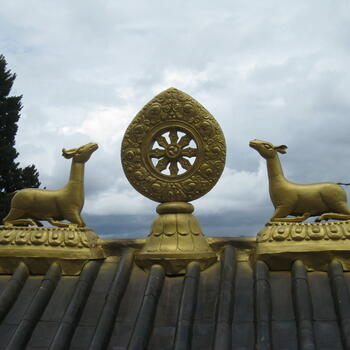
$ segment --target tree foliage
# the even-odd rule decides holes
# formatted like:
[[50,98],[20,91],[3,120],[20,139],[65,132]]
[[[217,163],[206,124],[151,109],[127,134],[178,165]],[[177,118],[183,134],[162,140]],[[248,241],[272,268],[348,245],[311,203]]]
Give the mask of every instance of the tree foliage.
[[18,153],[15,148],[15,138],[18,128],[17,124],[20,117],[20,112],[22,108],[21,100],[23,96],[9,96],[15,79],[16,75],[6,68],[7,64],[4,56],[0,54],[0,224],[9,211],[11,197],[15,191],[23,188],[40,187],[39,174],[34,165],[21,168],[16,160]]

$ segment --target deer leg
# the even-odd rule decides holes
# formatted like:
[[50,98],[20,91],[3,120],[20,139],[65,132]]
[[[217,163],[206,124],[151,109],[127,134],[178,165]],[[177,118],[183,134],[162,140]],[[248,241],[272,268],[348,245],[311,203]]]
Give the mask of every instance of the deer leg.
[[334,219],[339,220],[349,220],[350,218],[350,210],[346,203],[342,201],[337,203],[333,207],[334,212],[326,213],[323,214],[318,217],[317,217],[315,221],[318,222],[324,220]]
[[3,220],[4,225],[7,226],[15,225],[22,226],[36,226],[38,221],[27,218],[22,218],[26,216],[26,212],[20,209],[15,208],[11,208],[9,213],[8,214]]
[[84,227],[86,226],[85,223],[78,212],[68,212],[70,213],[65,213],[65,219],[69,221],[73,224],[75,224],[79,227]]
[[38,227],[42,227],[43,225],[39,220],[33,219],[33,220]]
[[11,208],[10,211],[7,216],[3,219],[3,223],[5,224],[14,220],[20,219],[24,217],[26,212],[23,210],[22,210],[15,208]]
[[86,224],[82,217],[80,217],[82,223],[82,227],[85,227],[86,225]]
[[86,225],[85,223],[79,214],[78,214],[75,221],[79,227],[85,227]]
[[47,220],[51,225],[59,227],[67,227],[71,224],[69,223],[68,223],[52,219],[53,218],[48,218]]
[[11,220],[6,220],[4,223],[5,226],[37,226],[37,224],[36,220],[28,219],[15,219]]
[[275,208],[275,212],[274,212],[272,217],[271,217],[270,221],[281,221],[281,219],[283,219],[287,216],[289,215],[290,211],[291,210],[287,207],[280,207],[282,206]]
[[323,220],[328,220],[332,219],[339,220],[350,220],[350,214],[331,213],[330,213],[325,213],[315,219],[316,222],[319,222]]
[[307,219],[307,218],[311,216],[311,214],[307,212],[302,215],[304,216],[287,217],[290,213],[290,208],[286,207],[277,207],[270,221],[275,222],[301,222]]

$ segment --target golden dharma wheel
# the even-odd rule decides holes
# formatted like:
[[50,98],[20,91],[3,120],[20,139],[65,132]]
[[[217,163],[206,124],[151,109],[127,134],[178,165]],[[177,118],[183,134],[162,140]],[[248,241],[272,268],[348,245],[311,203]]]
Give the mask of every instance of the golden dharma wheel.
[[216,183],[221,175],[225,165],[226,147],[223,133],[219,125],[212,115],[200,104],[190,96],[174,88],[170,88],[162,92],[145,105],[136,116],[127,129],[122,142],[121,157],[124,171],[129,181],[135,189],[145,196],[157,202],[186,202],[194,200],[206,194]]

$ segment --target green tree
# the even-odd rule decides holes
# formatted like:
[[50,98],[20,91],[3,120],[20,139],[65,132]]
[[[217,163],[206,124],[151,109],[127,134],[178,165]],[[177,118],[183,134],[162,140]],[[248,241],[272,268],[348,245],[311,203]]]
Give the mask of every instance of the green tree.
[[35,187],[40,187],[39,174],[34,165],[31,165],[24,168],[19,167],[19,163],[15,161],[18,156],[18,153],[15,148],[15,138],[18,127],[17,123],[20,117],[20,112],[22,108],[21,100],[23,96],[9,96],[16,75],[6,68],[7,64],[4,56],[0,54],[0,224],[10,209],[10,202],[14,191],[24,188]]

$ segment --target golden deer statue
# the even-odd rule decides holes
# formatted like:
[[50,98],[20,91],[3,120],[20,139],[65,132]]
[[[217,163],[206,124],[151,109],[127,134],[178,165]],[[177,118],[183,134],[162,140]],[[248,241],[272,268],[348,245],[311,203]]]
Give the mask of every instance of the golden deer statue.
[[[350,219],[350,209],[347,205],[347,198],[346,193],[341,186],[335,183],[326,182],[322,183],[306,184],[296,184],[287,180],[284,176],[279,157],[277,152],[284,154],[287,148],[285,145],[275,146],[269,142],[258,140],[253,140],[248,144],[259,153],[262,157],[266,159],[269,182],[269,189],[270,195],[275,211],[270,221],[281,222],[301,222],[312,216],[319,216],[315,221],[327,220],[331,219],[346,220]],[[290,215],[295,217],[286,217]]]
[[[11,201],[11,208],[9,213],[2,222],[6,225],[37,225],[41,226],[40,220],[45,220],[56,226],[65,227],[74,224],[83,228],[85,224],[80,214],[84,204],[84,168],[85,164],[89,159],[92,153],[98,149],[97,143],[89,143],[78,148],[68,150],[62,149],[62,155],[67,159],[72,159],[70,175],[69,181],[62,189],[56,190],[32,189],[30,188],[17,191]],[[65,220],[70,222],[61,222]]]

